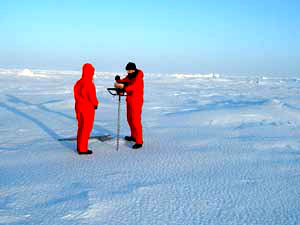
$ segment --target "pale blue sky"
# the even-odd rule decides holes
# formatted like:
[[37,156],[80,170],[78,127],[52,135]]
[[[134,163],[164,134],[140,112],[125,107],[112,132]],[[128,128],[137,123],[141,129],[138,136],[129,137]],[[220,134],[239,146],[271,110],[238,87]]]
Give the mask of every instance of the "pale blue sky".
[[79,69],[84,62],[90,62],[94,64],[97,71],[122,71],[127,61],[133,61],[146,72],[181,73],[211,73],[253,75],[300,75],[300,1],[292,0],[283,1],[271,0],[237,1],[233,0],[223,1],[194,1],[188,0],[184,1],[174,0],[130,1],[62,0],[40,1],[6,0],[1,2],[0,11],[0,25],[1,29],[0,44],[0,67],[6,67],[56,69]]

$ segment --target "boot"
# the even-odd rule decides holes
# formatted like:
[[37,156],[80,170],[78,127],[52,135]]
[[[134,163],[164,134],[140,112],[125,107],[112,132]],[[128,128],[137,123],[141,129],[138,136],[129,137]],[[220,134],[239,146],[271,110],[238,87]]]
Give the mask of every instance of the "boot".
[[128,141],[132,141],[136,142],[136,139],[134,137],[130,136],[125,136],[125,140]]
[[88,155],[94,153],[90,150],[89,150],[85,152],[82,152],[78,151],[78,154],[81,155]]
[[134,149],[138,149],[142,147],[144,145],[140,144],[134,144],[132,148]]

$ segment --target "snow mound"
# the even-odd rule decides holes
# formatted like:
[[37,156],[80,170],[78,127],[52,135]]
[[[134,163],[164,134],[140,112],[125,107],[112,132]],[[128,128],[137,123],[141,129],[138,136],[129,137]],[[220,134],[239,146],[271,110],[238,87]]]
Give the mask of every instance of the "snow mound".
[[34,76],[34,74],[31,70],[27,69],[25,69],[21,71],[17,74],[20,76],[30,76],[30,77]]
[[28,70],[27,68],[17,73],[18,76],[33,77],[47,77],[47,75],[43,74],[39,74],[35,73],[29,69]]

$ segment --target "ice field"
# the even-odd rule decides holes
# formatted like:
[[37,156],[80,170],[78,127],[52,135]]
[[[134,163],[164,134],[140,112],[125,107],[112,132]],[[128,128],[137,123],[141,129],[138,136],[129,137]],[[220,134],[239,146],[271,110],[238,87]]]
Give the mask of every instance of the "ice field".
[[[91,140],[88,145],[95,153],[88,156],[79,156],[76,152],[76,141],[58,141],[59,138],[76,137],[77,125],[74,109],[73,86],[81,76],[81,71],[61,71],[0,69],[0,224],[79,225],[126,224],[130,225],[237,224],[300,224],[300,78],[286,77],[250,77],[226,76],[215,74],[150,74],[145,71],[145,102],[143,110],[144,146],[142,150],[132,150],[131,144],[121,140],[120,151],[115,151],[116,145],[115,140],[105,141]],[[117,99],[108,94],[105,88],[112,87],[116,73],[96,72],[95,82],[100,103],[96,116],[93,135],[115,135],[117,124]],[[122,99],[121,136],[129,135],[129,129],[127,124],[125,99]]]

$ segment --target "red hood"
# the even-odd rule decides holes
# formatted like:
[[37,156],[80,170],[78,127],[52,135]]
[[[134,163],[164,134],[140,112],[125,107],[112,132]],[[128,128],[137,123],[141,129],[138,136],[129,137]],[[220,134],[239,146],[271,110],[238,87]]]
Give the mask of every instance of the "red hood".
[[83,80],[92,81],[93,79],[95,69],[94,68],[92,64],[84,64],[83,67],[82,78]]

